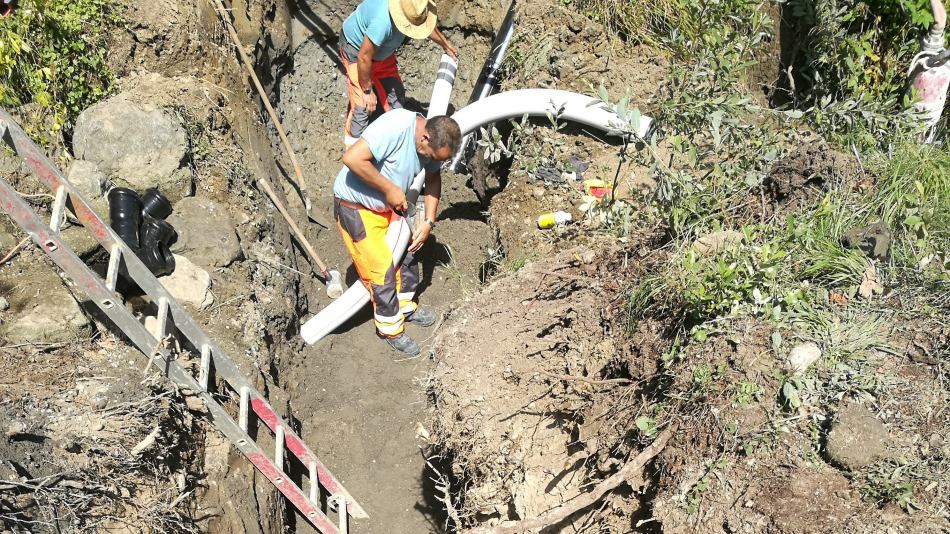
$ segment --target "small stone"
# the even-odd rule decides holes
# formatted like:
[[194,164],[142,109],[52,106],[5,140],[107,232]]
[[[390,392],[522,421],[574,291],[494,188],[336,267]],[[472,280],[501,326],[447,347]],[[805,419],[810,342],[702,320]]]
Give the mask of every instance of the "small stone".
[[7,427],[6,434],[8,437],[12,437],[21,434],[25,433],[27,430],[27,425],[22,421],[18,420],[13,422]]
[[109,214],[108,202],[103,193],[108,183],[108,176],[99,169],[95,162],[78,159],[73,161],[66,173],[66,177],[69,182],[90,205],[97,214],[105,220],[108,220]]
[[693,245],[697,251],[702,255],[711,255],[721,250],[738,244],[743,239],[744,234],[738,231],[723,230],[711,233],[697,239]]
[[843,408],[839,411],[828,435],[826,449],[827,456],[831,463],[843,469],[850,470],[858,470],[885,456],[890,440],[888,432],[881,422],[868,410],[860,405],[851,405]]
[[0,297],[0,311],[7,311],[10,307],[9,301],[5,298],[4,297]]
[[929,440],[929,444],[932,448],[936,449],[940,449],[944,443],[944,439],[940,435],[935,433],[936,434],[931,435]]
[[754,501],[752,500],[748,500],[744,503],[744,507],[747,508],[752,508],[754,505]]
[[102,410],[107,406],[107,402],[106,398],[100,396],[96,396],[91,401],[91,405],[94,409],[98,410]]
[[47,288],[32,301],[36,304],[28,313],[12,321],[6,333],[8,340],[15,343],[46,342],[67,342],[82,338],[87,338],[91,335],[93,327],[91,322],[68,290],[60,285],[59,287],[53,286]]
[[788,364],[791,371],[795,374],[803,374],[810,366],[821,358],[822,352],[815,343],[807,342],[796,346],[791,351],[788,357]]
[[854,227],[844,233],[840,239],[842,246],[849,248],[859,248],[869,257],[873,259],[882,260],[887,256],[892,235],[887,225],[882,222],[877,222],[870,225],[861,227]]
[[103,430],[104,426],[101,422],[96,422],[92,427],[93,431],[97,432]]
[[175,255],[176,268],[172,274],[160,279],[165,288],[181,303],[193,304],[200,310],[208,307],[213,303],[214,298],[210,290],[212,282],[208,272],[192,263],[189,259],[183,256]]

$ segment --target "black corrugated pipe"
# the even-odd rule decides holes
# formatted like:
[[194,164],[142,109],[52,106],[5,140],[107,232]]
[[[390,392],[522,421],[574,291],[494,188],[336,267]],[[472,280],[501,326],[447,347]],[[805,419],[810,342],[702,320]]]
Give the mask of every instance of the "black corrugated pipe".
[[[513,22],[516,0],[512,0],[496,35],[482,70],[474,86],[473,91],[468,102],[470,104],[490,96],[497,88],[499,71],[503,61],[507,47],[513,34]],[[469,148],[476,135],[474,131],[463,139],[458,152],[453,159],[449,167],[453,172],[457,172],[462,160],[470,157]]]

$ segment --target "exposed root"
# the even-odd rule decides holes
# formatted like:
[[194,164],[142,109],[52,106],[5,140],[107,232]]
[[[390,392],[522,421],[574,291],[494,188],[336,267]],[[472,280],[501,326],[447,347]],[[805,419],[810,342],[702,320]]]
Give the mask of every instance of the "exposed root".
[[644,449],[639,455],[629,462],[619,471],[596,486],[593,491],[586,493],[567,503],[558,509],[534,518],[515,522],[510,522],[494,527],[485,526],[463,531],[466,534],[517,534],[532,529],[537,529],[546,527],[559,523],[579,511],[598,502],[604,495],[639,474],[645,464],[657,455],[663,449],[675,430],[674,426],[662,432],[653,443]]

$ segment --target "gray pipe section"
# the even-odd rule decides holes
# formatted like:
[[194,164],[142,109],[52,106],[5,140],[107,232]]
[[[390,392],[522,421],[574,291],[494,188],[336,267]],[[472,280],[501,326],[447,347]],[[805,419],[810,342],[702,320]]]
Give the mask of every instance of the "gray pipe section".
[[[482,70],[476,82],[468,103],[470,105],[489,96],[497,87],[499,71],[504,59],[507,48],[513,34],[513,20],[516,0],[512,0],[494,41]],[[463,138],[459,150],[448,167],[452,172],[457,172],[462,159],[467,151],[468,146],[474,138],[475,133],[470,133]]]

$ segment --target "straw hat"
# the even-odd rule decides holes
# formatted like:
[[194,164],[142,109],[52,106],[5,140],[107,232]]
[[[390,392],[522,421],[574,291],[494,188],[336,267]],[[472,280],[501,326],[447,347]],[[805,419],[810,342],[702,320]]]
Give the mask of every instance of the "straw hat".
[[396,28],[409,37],[415,39],[423,39],[428,37],[436,26],[437,16],[435,3],[428,0],[389,0],[389,11]]

